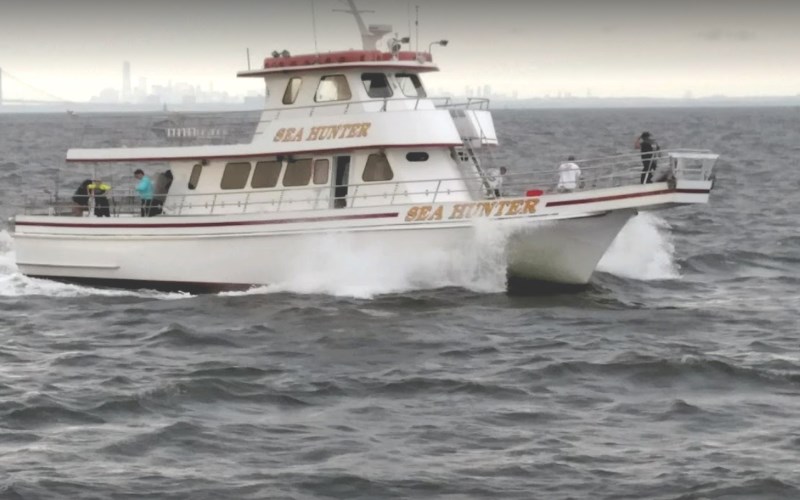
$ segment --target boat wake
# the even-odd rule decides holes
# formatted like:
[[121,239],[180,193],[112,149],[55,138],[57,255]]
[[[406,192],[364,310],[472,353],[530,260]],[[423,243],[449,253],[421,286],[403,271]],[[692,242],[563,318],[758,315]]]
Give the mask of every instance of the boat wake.
[[597,270],[623,278],[643,281],[676,279],[681,277],[674,255],[674,245],[672,241],[671,227],[665,219],[651,212],[642,212],[628,221],[598,264]]
[[[413,252],[403,247],[394,247],[378,242],[367,247],[356,245],[353,236],[345,233],[331,234],[322,246],[318,242],[297,248],[286,263],[289,279],[243,292],[228,292],[223,295],[246,295],[279,293],[320,294],[367,299],[386,294],[451,287],[459,287],[478,293],[501,293],[505,291],[506,270],[505,242],[512,228],[485,223],[475,223],[473,243],[465,245],[455,253],[433,246],[415,248]],[[680,278],[675,259],[669,224],[659,216],[644,212],[629,220],[598,265],[598,270],[623,278],[644,281]],[[178,299],[192,297],[188,294],[94,288],[28,278],[20,273],[16,267],[12,236],[6,231],[0,231],[0,296],[40,295],[62,297],[103,296],[128,296],[165,299]]]

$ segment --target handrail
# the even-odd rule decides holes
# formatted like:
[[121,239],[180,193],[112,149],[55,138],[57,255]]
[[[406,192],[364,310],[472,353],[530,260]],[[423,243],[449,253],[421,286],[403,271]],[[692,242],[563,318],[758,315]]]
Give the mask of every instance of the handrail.
[[[373,104],[381,103],[380,108],[376,111],[369,112],[393,112],[389,108],[389,102],[406,102],[413,101],[414,105],[413,109],[418,110],[421,102],[430,101],[433,105],[435,109],[457,109],[462,107],[465,109],[473,109],[473,106],[477,106],[477,109],[488,110],[490,101],[488,98],[467,98],[466,102],[451,102],[451,97],[429,97],[402,97],[398,98],[392,97],[387,97],[380,99],[371,99],[345,102],[339,101],[327,103],[319,103],[311,105],[299,106],[288,105],[283,107],[269,108],[264,108],[261,120],[257,123],[263,123],[270,122],[281,117],[282,114],[286,112],[308,110],[308,117],[313,116],[315,111],[324,108],[343,107],[345,115],[349,113],[353,105]],[[274,117],[270,119],[264,119],[263,117],[270,113],[275,113]],[[436,104],[440,100],[444,100],[444,104]],[[402,109],[397,109],[394,111],[402,111]]]
[[[346,206],[392,206],[411,203],[435,203],[443,200],[469,200],[481,195],[483,199],[496,199],[490,173],[481,172],[465,176],[401,181],[384,181],[334,186],[330,184],[251,191],[242,190],[200,193],[168,194],[162,208],[171,216],[269,212],[279,212],[289,210],[312,210],[318,208],[320,201],[334,207],[334,192],[337,187],[348,189],[344,198]],[[579,181],[570,191],[578,192],[587,190],[640,184],[643,166],[642,153],[627,153],[609,157],[575,160],[580,169]],[[655,158],[661,165],[658,171],[679,179],[710,180],[715,156],[708,150],[679,149],[656,152]],[[524,196],[529,190],[539,190],[545,193],[565,191],[559,185],[559,168],[538,171],[508,174],[503,177],[501,196]],[[139,201],[133,190],[114,189],[107,194],[114,216],[139,213]],[[45,203],[25,203],[25,213],[41,213],[60,216],[73,208],[72,196],[63,197],[51,196]],[[679,167],[678,158],[687,157],[696,161]],[[259,200],[258,195],[272,196],[268,199]],[[228,210],[231,206],[239,207],[234,211]],[[321,196],[327,189],[329,196]]]

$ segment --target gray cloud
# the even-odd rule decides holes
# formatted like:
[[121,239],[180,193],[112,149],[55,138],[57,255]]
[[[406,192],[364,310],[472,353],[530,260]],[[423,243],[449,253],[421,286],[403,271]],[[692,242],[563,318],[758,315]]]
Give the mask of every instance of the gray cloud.
[[755,40],[757,37],[755,32],[743,29],[733,30],[729,30],[718,28],[714,28],[702,31],[695,34],[701,39],[712,42],[724,41],[745,42]]

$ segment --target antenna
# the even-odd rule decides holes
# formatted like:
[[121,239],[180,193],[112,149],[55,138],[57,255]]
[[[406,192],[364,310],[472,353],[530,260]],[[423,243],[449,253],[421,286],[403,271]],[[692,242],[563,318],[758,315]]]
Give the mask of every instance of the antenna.
[[410,36],[412,31],[411,28],[411,0],[407,0],[407,13],[408,29],[407,33],[410,38]]
[[311,0],[312,25],[313,37],[314,39],[315,53],[319,53],[317,39],[316,19],[315,12],[315,4],[314,0]]
[[419,50],[419,5],[415,5],[416,11],[416,18],[415,20],[416,32],[415,36],[416,42],[415,41],[416,46],[416,50],[415,50],[418,54]]
[[247,60],[247,65],[248,71],[251,70],[250,55],[250,53],[249,48],[246,48]]

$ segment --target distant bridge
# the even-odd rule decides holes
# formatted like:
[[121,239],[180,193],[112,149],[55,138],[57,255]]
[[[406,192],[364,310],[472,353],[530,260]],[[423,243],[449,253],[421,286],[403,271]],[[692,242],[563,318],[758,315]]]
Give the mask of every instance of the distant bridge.
[[[0,106],[7,104],[66,104],[71,102],[37,88],[25,82],[0,68]],[[39,98],[40,99],[20,99],[16,98],[10,99],[3,96],[3,78],[5,77],[10,78],[28,89],[32,90],[38,94],[47,98],[47,100]]]

